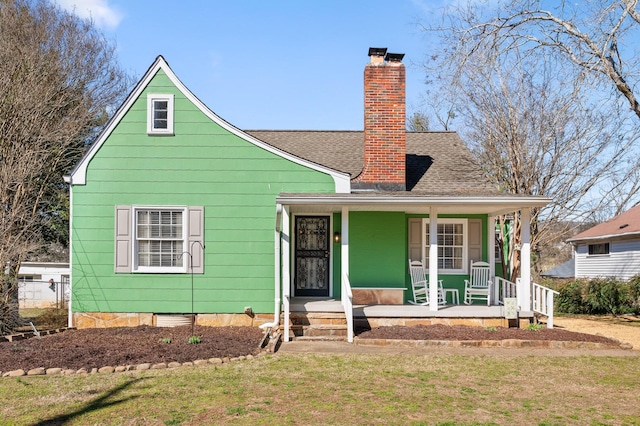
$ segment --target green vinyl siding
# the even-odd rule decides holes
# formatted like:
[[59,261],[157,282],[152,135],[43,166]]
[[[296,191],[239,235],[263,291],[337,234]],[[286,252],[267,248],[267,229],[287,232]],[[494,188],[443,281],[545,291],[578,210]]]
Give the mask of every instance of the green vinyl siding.
[[[275,199],[278,193],[314,192],[333,193],[336,186],[331,176],[300,165],[267,151],[229,132],[209,119],[178,90],[161,70],[135,102],[91,160],[87,168],[86,185],[74,185],[72,191],[72,260],[73,310],[80,312],[141,312],[172,313],[191,312],[193,295],[193,309],[200,313],[221,313],[242,312],[245,306],[251,306],[255,312],[273,312]],[[154,206],[204,206],[205,228],[204,274],[168,274],[114,273],[114,209],[115,205]],[[174,136],[148,136],[146,132],[147,109],[147,93],[174,94]]]
[[[479,260],[488,262],[488,248],[487,229],[488,217],[485,215],[443,215],[438,218],[451,218],[468,219],[468,222],[474,221],[478,221],[480,226],[480,250],[482,254],[480,259],[473,259],[475,262]],[[469,278],[469,274],[444,274],[440,273],[437,278],[443,282],[443,287],[448,288],[457,289],[462,304],[462,297],[463,299],[465,285],[464,280]],[[405,260],[405,276],[407,288],[411,290],[411,282],[408,270],[408,262]],[[407,218],[428,218],[428,215],[413,215],[407,215]],[[408,292],[409,299],[413,296]],[[407,233],[409,232],[407,228]]]
[[349,270],[349,278],[353,287],[395,287],[402,288],[406,287],[405,276],[407,254],[405,213],[399,212],[351,212],[349,216],[349,253],[350,257]]

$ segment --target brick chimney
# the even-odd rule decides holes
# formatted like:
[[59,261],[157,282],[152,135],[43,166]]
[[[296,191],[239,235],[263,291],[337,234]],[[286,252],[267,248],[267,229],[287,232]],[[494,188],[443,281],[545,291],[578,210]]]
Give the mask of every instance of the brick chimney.
[[354,180],[354,189],[365,189],[383,191],[406,191],[406,129],[405,66],[401,61],[405,54],[397,54],[387,53],[387,48],[369,48],[369,55],[371,59],[364,71],[364,166],[362,172]]

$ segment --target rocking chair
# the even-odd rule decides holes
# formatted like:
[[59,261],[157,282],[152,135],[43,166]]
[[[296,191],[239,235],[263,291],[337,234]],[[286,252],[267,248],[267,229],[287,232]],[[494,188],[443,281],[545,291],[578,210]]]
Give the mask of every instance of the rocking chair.
[[472,303],[473,300],[487,300],[487,306],[490,305],[492,281],[490,279],[490,265],[486,262],[475,262],[471,261],[470,278],[465,280],[465,286],[464,303],[468,305]]
[[[429,304],[429,284],[427,280],[425,271],[420,261],[413,261],[409,260],[409,267],[411,278],[414,300],[408,303],[425,306]],[[442,280],[438,280],[438,305],[442,306],[446,305],[445,294],[443,288]]]

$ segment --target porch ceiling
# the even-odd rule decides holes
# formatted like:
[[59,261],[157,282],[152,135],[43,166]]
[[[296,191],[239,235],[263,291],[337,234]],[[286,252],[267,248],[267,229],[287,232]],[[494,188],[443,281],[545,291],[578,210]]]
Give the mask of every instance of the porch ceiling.
[[431,207],[436,207],[438,214],[486,214],[493,216],[514,212],[525,208],[542,207],[551,202],[551,198],[538,196],[488,195],[409,195],[405,193],[394,194],[382,193],[368,194],[364,193],[355,193],[351,194],[281,194],[276,198],[276,202],[289,208],[291,213],[302,213],[306,212],[323,213],[340,212],[344,206],[351,211],[400,211],[412,214],[429,214]]

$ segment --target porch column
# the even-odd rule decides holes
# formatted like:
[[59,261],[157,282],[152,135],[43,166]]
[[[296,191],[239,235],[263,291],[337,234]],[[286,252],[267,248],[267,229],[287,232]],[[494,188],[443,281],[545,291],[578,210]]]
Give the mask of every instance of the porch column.
[[429,226],[429,305],[429,311],[438,311],[438,257],[437,214],[437,207],[430,207]]
[[495,226],[496,222],[494,216],[489,216],[487,223],[487,233],[488,243],[490,271],[490,277],[493,283],[493,294],[489,296],[493,298],[492,302],[497,305],[499,300],[499,295],[498,293],[499,289],[495,279],[496,274],[495,271],[495,265],[496,261],[495,252]]
[[530,210],[526,208],[520,211],[521,225],[521,276],[520,286],[517,290],[518,302],[521,310],[526,311],[531,311],[531,277],[530,273],[531,267],[530,256],[531,258],[530,243]]
[[344,278],[348,276],[349,272],[349,211],[348,207],[343,206],[341,212],[341,298],[347,297],[343,293],[346,283],[343,282]]
[[291,276],[290,259],[291,254],[290,245],[290,237],[291,233],[290,224],[290,214],[288,206],[283,206],[282,213],[282,226],[281,233],[282,237],[281,241],[282,265],[282,286],[284,318],[284,333],[283,340],[287,343],[290,339],[290,327],[289,323],[290,311]]

